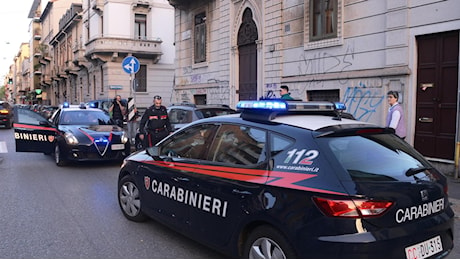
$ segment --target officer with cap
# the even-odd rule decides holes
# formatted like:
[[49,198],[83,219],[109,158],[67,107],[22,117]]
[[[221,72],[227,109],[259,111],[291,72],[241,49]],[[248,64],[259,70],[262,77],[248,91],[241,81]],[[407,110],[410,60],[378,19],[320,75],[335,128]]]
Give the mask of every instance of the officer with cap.
[[153,100],[154,104],[147,109],[141,118],[139,132],[139,137],[143,142],[145,148],[153,146],[158,142],[167,136],[172,132],[172,128],[168,116],[166,107],[162,105],[162,100],[161,96],[156,95]]

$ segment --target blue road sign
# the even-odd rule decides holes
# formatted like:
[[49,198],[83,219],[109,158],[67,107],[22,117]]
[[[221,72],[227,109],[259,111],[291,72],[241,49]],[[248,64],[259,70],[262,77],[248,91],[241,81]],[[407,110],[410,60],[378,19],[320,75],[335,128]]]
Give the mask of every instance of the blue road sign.
[[122,62],[122,67],[125,72],[129,74],[133,74],[138,72],[140,67],[140,65],[139,61],[136,57],[132,56],[127,56],[129,57],[124,58]]

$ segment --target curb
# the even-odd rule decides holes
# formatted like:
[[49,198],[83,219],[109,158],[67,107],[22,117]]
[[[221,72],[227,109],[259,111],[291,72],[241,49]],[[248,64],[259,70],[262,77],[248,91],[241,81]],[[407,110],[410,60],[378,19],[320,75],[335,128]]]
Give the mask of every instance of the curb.
[[450,197],[448,198],[452,208],[455,214],[455,218],[459,218],[460,216],[460,201],[459,199],[451,198]]

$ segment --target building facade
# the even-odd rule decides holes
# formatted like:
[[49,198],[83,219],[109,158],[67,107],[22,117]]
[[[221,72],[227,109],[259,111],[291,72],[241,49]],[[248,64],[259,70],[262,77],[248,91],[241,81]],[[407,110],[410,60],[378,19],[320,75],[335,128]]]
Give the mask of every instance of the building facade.
[[[32,100],[38,103],[56,105],[66,101],[76,104],[98,99],[113,99],[117,94],[125,98],[134,97],[139,108],[151,106],[154,94],[162,96],[165,104],[169,105],[174,78],[174,8],[165,0],[70,0],[48,1],[42,9],[41,0],[35,0],[30,12],[35,17],[31,26],[40,29],[41,35],[32,38],[31,49],[34,53],[31,63],[32,76],[31,91],[38,88],[42,95]],[[139,69],[137,73],[127,73],[121,65],[125,57],[135,56],[139,62]]]
[[178,102],[186,101],[197,103],[221,103],[235,106],[238,100],[278,97],[279,85],[288,85],[292,96],[299,99],[341,101],[347,105],[347,111],[360,120],[384,125],[389,106],[386,97],[388,90],[400,91],[400,101],[403,105],[408,133],[406,140],[427,157],[436,160],[452,162],[458,158],[458,127],[459,59],[460,2],[455,0],[384,0],[269,0],[265,1],[251,0],[168,0],[175,8],[176,74],[173,101]]

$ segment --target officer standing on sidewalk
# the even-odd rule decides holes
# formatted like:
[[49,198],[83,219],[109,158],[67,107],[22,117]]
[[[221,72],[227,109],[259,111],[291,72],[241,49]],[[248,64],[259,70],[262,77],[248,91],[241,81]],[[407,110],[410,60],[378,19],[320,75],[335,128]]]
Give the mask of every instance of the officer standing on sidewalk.
[[162,100],[161,96],[156,95],[153,100],[154,104],[146,110],[141,119],[140,124],[139,133],[139,137],[143,142],[145,148],[153,146],[158,142],[167,136],[172,132],[172,128],[169,120],[166,107],[162,106]]

